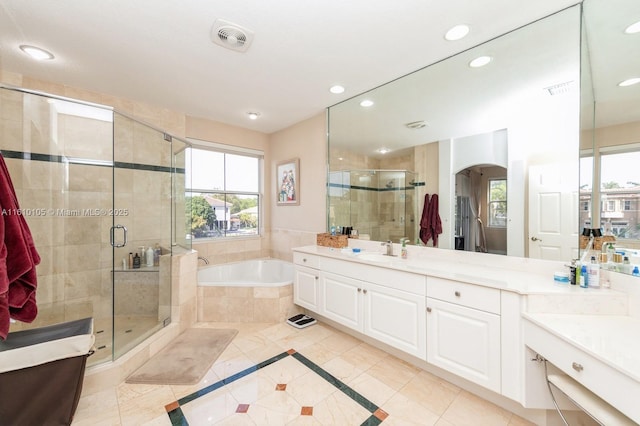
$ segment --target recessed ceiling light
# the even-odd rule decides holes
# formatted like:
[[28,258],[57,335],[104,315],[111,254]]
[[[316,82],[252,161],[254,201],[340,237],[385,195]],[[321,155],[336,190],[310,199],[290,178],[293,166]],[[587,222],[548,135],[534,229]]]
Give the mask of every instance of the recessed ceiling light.
[[460,24],[455,26],[448,30],[444,36],[446,40],[452,41],[459,40],[463,38],[468,34],[470,30],[469,26],[464,24]]
[[250,120],[256,120],[260,115],[260,113],[256,112],[248,112],[247,114]]
[[636,78],[631,78],[623,81],[618,84],[618,86],[623,87],[625,87],[633,85],[640,83],[640,78],[638,77],[634,77]]
[[47,51],[43,49],[34,46],[26,45],[20,45],[19,48],[34,59],[39,60],[50,60],[54,58],[54,55]]
[[377,150],[376,151],[376,152],[381,154],[385,154],[391,151],[390,149],[386,148],[381,148]]
[[490,56],[481,56],[477,58],[476,58],[471,61],[470,60],[469,66],[473,68],[477,68],[482,67],[488,64],[493,60]]
[[637,22],[636,22],[627,27],[624,32],[627,34],[632,34],[639,33],[640,31],[640,21],[639,21]]
[[329,90],[331,93],[335,94],[339,94],[344,93],[345,89],[343,86],[339,85],[333,85]]
[[360,106],[365,107],[369,107],[373,105],[375,103],[372,101],[367,99],[360,102]]

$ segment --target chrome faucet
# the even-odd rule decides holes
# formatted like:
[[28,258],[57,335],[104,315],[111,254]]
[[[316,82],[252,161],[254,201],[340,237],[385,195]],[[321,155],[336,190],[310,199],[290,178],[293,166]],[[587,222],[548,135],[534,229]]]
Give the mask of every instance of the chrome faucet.
[[209,263],[208,259],[204,257],[200,256],[199,255],[198,260],[202,260],[205,264],[206,265],[210,264]]
[[388,241],[380,243],[382,244],[380,245],[386,246],[386,252],[385,254],[389,256],[395,256],[393,252],[393,244],[391,240]]

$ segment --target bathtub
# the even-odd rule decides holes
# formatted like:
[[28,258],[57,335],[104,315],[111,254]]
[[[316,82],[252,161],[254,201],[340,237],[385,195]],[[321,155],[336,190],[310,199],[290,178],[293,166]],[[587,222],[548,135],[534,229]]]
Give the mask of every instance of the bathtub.
[[293,303],[293,263],[272,259],[257,259],[253,260],[201,267],[198,271],[197,304],[197,319],[201,322],[281,322],[301,311]]
[[292,263],[275,259],[255,259],[245,261],[216,265],[207,266],[198,269],[198,286],[205,286],[276,287],[293,283],[293,267]]

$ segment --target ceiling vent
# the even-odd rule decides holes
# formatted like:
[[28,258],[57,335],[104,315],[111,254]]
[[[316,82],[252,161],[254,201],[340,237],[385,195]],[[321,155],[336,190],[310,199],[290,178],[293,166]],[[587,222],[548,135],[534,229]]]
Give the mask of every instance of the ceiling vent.
[[222,19],[217,19],[214,23],[211,32],[211,38],[214,43],[235,51],[244,52],[248,49],[253,39],[253,32],[238,25]]

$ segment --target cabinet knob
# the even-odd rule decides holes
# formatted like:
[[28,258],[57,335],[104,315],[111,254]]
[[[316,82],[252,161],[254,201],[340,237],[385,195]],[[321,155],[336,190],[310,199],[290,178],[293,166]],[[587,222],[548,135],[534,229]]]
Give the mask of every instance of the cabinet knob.
[[358,287],[357,292],[361,292],[362,290],[363,289],[359,288]]
[[572,364],[572,368],[577,371],[579,372],[583,370],[583,366],[580,364],[576,362],[573,362]]
[[317,276],[314,277],[316,281],[317,280],[320,278]]
[[429,314],[430,313],[432,312],[432,308],[431,307],[427,307],[426,310]]
[[303,262],[307,262],[307,259],[305,258],[303,258]]
[[458,291],[455,291],[454,294],[456,297],[460,297],[461,295],[462,294]]
[[363,291],[364,294],[367,294],[367,290],[365,288]]

